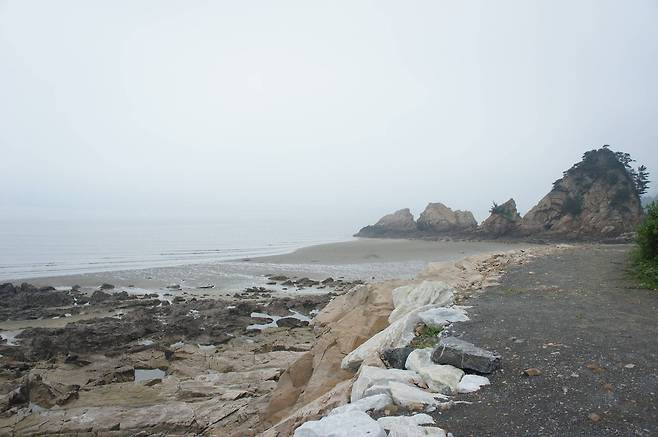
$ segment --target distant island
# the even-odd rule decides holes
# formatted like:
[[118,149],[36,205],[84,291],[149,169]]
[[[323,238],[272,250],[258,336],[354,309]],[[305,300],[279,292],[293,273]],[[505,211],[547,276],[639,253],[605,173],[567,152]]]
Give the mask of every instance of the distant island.
[[641,198],[648,188],[648,172],[645,166],[631,167],[633,160],[628,153],[613,151],[607,144],[601,148],[585,152],[581,160],[563,173],[562,177],[554,182],[551,190],[531,209],[523,217],[519,214],[513,197],[501,204],[494,203],[490,210],[490,216],[479,225],[470,211],[453,210],[442,203],[429,203],[416,221],[409,209],[401,209],[380,219],[377,223],[362,228],[354,236],[370,238],[418,238],[431,239],[447,237],[458,238],[512,239],[587,240],[629,240],[632,233],[642,219],[644,213]]

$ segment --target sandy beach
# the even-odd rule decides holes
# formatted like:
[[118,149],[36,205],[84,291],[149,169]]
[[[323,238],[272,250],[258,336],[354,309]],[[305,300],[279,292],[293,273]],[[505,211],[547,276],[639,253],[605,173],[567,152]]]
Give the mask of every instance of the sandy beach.
[[[166,267],[162,267],[35,278],[21,278],[12,282],[27,282],[40,286],[69,287],[77,285],[87,288],[94,288],[106,283],[121,287],[154,292],[165,290],[173,285],[180,285],[181,289],[193,294],[227,295],[251,286],[266,286],[268,282],[267,276],[280,275],[306,277],[323,279],[329,277],[353,280],[377,281],[398,278],[411,278],[423,270],[427,263],[456,260],[470,255],[530,247],[530,244],[466,241],[440,241],[373,239],[359,239],[343,242],[310,246],[282,255]],[[198,289],[212,284],[213,289]],[[280,292],[282,287],[274,288]]]

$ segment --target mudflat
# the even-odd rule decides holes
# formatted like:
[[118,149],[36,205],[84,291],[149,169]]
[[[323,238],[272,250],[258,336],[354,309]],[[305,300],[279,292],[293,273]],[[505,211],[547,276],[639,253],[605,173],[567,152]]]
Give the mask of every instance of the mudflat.
[[253,261],[263,263],[292,264],[300,263],[343,264],[381,263],[419,261],[426,263],[454,260],[476,254],[527,247],[532,245],[525,243],[509,243],[490,241],[470,241],[448,240],[431,241],[425,240],[383,239],[359,239],[351,241],[311,246],[299,249],[289,254],[254,258]]
[[[473,403],[435,414],[438,425],[457,436],[524,435],[645,436],[658,435],[658,292],[638,289],[625,272],[630,246],[595,245],[579,247],[550,256],[537,258],[530,263],[510,269],[500,284],[474,296],[468,301],[470,321],[454,324],[455,334],[482,347],[499,352],[503,358],[502,370],[491,375],[491,386],[459,398]],[[526,376],[523,371],[530,368],[539,369],[539,376]]]

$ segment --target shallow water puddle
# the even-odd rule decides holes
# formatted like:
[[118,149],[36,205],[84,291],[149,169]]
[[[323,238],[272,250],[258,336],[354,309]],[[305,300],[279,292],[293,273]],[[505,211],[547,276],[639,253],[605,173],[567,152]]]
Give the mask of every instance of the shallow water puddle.
[[21,329],[19,330],[12,330],[0,331],[0,337],[6,341],[5,345],[10,346],[18,346],[16,336],[20,334],[20,333],[24,331]]
[[310,322],[310,318],[294,310],[290,310],[291,314],[287,316],[278,316],[267,314],[268,313],[252,312],[249,317],[256,318],[260,318],[271,319],[272,322],[264,324],[254,324],[247,326],[246,330],[260,330],[277,327],[277,321],[283,318],[289,318],[287,317],[298,319],[298,320]]
[[159,368],[153,369],[143,369],[135,368],[135,383],[136,383],[158,379],[163,379],[165,376],[165,371]]
[[150,346],[155,344],[156,343],[152,340],[148,339],[143,339],[138,342],[138,345],[145,346]]

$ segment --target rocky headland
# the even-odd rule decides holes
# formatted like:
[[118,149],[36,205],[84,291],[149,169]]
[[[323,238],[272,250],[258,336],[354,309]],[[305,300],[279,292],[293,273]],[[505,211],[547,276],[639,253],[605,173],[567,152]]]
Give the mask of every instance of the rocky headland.
[[605,146],[599,149],[586,152],[582,160],[564,172],[563,177],[555,181],[551,190],[532,208],[522,218],[517,210],[515,201],[511,199],[500,205],[494,204],[490,211],[490,216],[478,225],[470,211],[454,211],[441,203],[430,203],[415,222],[409,208],[384,217],[374,225],[364,227],[354,236],[376,238],[424,238],[499,239],[539,241],[628,241],[636,226],[640,223],[643,213],[640,196],[643,192],[645,182],[630,165],[631,159],[626,153],[614,152]]

